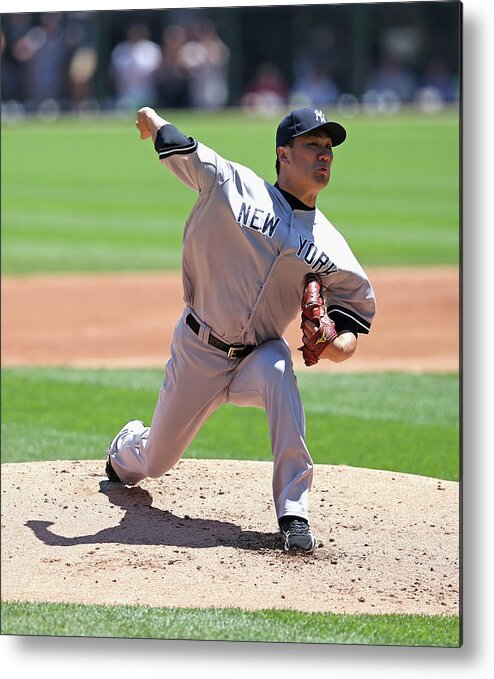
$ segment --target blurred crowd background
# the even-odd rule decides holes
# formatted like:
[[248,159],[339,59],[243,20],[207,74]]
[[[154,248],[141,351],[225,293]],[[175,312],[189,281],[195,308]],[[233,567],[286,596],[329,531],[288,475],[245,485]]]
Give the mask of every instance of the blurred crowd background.
[[431,113],[458,102],[460,85],[460,8],[457,2],[423,2],[269,6],[196,9],[109,10],[48,13],[2,13],[1,18],[1,119],[15,122],[32,113],[49,120],[67,111],[83,115],[134,111],[142,105],[164,108],[219,109],[225,107],[243,107],[247,112],[272,114],[277,109],[298,105],[334,108],[349,116],[362,111],[372,114],[396,112],[406,105]]

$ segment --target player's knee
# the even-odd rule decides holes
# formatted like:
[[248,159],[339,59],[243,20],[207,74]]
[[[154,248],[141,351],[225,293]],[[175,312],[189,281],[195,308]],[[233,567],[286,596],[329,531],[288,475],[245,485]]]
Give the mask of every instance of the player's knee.
[[156,479],[161,477],[167,470],[168,472],[168,468],[150,468],[147,474],[147,478],[151,478]]
[[146,474],[148,478],[158,478],[162,476],[172,465],[167,460],[162,457],[152,457],[147,460],[145,467]]
[[167,454],[156,455],[158,456],[151,456],[147,461],[145,468],[145,473],[148,478],[159,478],[172,468],[180,458],[180,454],[171,456]]

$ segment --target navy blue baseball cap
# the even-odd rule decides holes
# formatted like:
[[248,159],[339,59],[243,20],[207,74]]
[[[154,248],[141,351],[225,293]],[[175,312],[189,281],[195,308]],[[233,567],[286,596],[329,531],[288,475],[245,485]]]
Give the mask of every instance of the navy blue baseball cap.
[[337,122],[327,121],[325,114],[319,109],[315,109],[307,107],[294,110],[284,117],[277,128],[276,139],[276,148],[283,146],[292,138],[317,129],[324,129],[331,138],[333,147],[341,144],[346,138],[346,131],[344,127]]

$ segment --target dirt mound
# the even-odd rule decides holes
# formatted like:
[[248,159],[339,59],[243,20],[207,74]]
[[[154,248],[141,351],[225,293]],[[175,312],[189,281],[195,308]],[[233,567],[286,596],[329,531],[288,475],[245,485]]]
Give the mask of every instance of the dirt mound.
[[272,463],[184,459],[161,479],[146,481],[134,489],[107,482],[103,474],[104,461],[65,461],[2,465],[2,599],[7,600],[193,607],[239,607],[250,610],[272,608],[330,612],[369,613],[459,614],[458,484],[411,475],[338,466],[316,465],[311,499],[311,522],[320,546],[312,556],[285,556],[280,550],[271,494]]

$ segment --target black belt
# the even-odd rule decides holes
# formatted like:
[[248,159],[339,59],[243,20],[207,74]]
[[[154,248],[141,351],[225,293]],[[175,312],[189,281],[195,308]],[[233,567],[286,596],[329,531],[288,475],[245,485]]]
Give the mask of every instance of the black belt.
[[[256,345],[229,345],[223,342],[219,339],[210,334],[208,340],[208,344],[226,353],[230,359],[240,359],[245,357],[252,352]],[[200,330],[200,325],[199,323],[192,314],[188,314],[186,318],[186,322],[196,335],[198,335]]]

